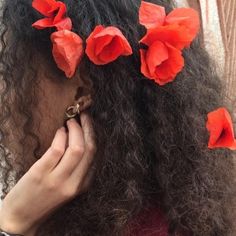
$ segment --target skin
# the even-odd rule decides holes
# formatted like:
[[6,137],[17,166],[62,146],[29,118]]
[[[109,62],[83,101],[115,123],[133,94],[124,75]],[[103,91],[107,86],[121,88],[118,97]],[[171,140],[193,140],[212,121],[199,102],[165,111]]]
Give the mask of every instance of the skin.
[[[80,110],[82,111],[80,117],[81,127],[75,119],[67,120],[68,133],[63,126],[64,120],[64,113],[67,107],[73,104],[78,86],[84,86],[83,81],[79,78],[61,83],[56,83],[42,77],[39,87],[44,88],[39,95],[39,106],[34,114],[36,120],[40,121],[35,128],[38,132],[42,145],[41,149],[42,157],[32,165],[28,171],[17,183],[6,196],[0,210],[0,228],[9,233],[21,234],[25,236],[33,236],[42,222],[45,221],[52,212],[81,193],[88,190],[93,178],[94,172],[93,160],[96,153],[96,147],[95,136],[91,120],[89,114],[84,110],[89,107],[92,103],[91,99],[87,96],[81,96],[79,102],[83,103]],[[43,117],[39,114],[45,114]]]

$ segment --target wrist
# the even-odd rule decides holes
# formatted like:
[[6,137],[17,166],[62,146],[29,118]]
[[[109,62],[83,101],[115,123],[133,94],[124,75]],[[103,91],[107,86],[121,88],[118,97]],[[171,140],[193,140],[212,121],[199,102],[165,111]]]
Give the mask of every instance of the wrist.
[[36,228],[32,228],[25,230],[27,229],[23,229],[20,227],[15,226],[17,225],[11,224],[0,224],[0,229],[5,232],[10,234],[22,236],[34,236],[36,233]]
[[15,235],[14,234],[22,236],[34,236],[36,232],[36,227],[31,227],[31,228],[23,226],[24,225],[19,225],[13,220],[6,220],[3,216],[2,217],[0,212],[0,214],[0,229],[5,232],[11,234]]
[[4,235],[5,236],[3,233],[7,233],[5,234],[7,235],[12,236],[35,236],[36,232],[36,229],[35,231],[31,230],[33,231],[28,231],[23,233],[19,231],[15,230],[13,230],[2,228],[0,226],[0,235],[2,236],[2,234]]

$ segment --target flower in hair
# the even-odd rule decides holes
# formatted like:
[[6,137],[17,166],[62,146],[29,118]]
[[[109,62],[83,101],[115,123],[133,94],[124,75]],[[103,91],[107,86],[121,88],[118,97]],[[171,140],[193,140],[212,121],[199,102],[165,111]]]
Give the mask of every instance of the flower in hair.
[[87,55],[92,62],[97,65],[102,65],[107,64],[117,59],[118,57],[123,56],[127,56],[132,54],[132,49],[129,43],[125,37],[122,33],[118,28],[112,26],[106,27],[99,25],[100,26],[96,26],[94,30],[87,39],[86,44],[87,42],[86,53]]
[[67,77],[70,78],[75,74],[76,69],[80,62],[82,58],[84,51],[83,46],[83,42],[80,36],[75,33],[72,32],[67,30],[60,30],[62,31],[58,31],[51,34],[51,40],[53,44],[53,51],[52,51],[54,59],[58,67],[59,68],[63,71],[64,71]]
[[66,6],[63,2],[59,1],[51,0],[33,0],[32,5],[34,9],[35,9],[42,14],[45,18],[39,20],[33,24],[33,28],[34,27],[38,29],[42,29],[46,28],[55,27],[59,30],[71,30],[72,26],[72,23],[70,18],[66,16]]
[[157,41],[151,45],[148,50],[141,49],[140,51],[141,55],[141,70],[144,75],[149,78],[154,80],[160,85],[164,85],[168,82],[169,82],[173,81],[177,73],[182,70],[182,69],[184,65],[184,60],[181,54],[181,51],[177,49],[170,44],[167,43],[165,44],[159,41]]
[[153,80],[160,85],[163,85],[173,81],[184,66],[184,60],[181,50],[189,46],[198,33],[200,26],[199,14],[194,9],[188,8],[183,8],[175,9],[166,16],[165,9],[158,5],[142,1],[139,13],[140,23],[146,27],[147,31],[145,36],[139,42],[146,46],[144,49],[140,49],[141,59],[141,72],[148,78]]
[[40,20],[31,25],[37,29],[42,29],[51,27],[55,27],[57,31],[51,34],[51,41],[53,45],[52,53],[55,61],[59,69],[65,72],[67,78],[72,78],[81,60],[84,53],[83,45],[83,41],[79,35],[71,31],[72,27],[72,22],[70,18],[66,16],[66,6],[63,2],[52,0],[35,0],[32,2],[32,6],[43,15],[47,18],[45,18]]
[[217,148],[228,148],[232,150],[236,150],[236,140],[234,136],[234,132],[233,125],[231,117],[229,113],[225,108],[222,107],[218,109],[209,113],[207,122],[206,126],[210,134],[209,143],[208,142],[208,147],[212,149]]

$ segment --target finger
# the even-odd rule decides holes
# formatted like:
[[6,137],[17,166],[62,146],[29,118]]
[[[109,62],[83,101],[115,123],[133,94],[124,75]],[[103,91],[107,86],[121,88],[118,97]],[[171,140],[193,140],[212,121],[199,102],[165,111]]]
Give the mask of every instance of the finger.
[[68,138],[68,146],[65,153],[63,157],[58,165],[55,170],[55,174],[65,176],[69,176],[76,167],[81,160],[84,153],[84,144],[85,146],[84,135],[82,129],[75,119],[70,119],[72,120],[67,121],[68,131],[69,131]]
[[57,165],[65,152],[66,148],[67,140],[67,135],[66,131],[64,127],[63,127],[59,129],[58,129],[55,135],[51,145],[49,149],[46,152],[34,165],[34,167],[40,168],[43,172],[44,171],[48,170],[49,172],[53,170]]
[[83,130],[84,136],[85,146],[85,150],[84,155],[81,161],[72,174],[72,175],[75,179],[83,181],[83,180],[87,173],[89,168],[93,162],[96,151],[95,133],[93,128],[92,121],[88,114],[86,112],[82,112],[80,116],[81,124]]

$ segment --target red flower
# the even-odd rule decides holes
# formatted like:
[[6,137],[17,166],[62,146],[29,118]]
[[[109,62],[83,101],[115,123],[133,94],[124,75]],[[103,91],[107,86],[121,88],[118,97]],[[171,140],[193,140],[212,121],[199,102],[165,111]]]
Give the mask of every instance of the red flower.
[[141,49],[141,71],[147,78],[155,80],[159,85],[163,85],[174,80],[176,76],[184,67],[184,60],[180,50],[186,47],[189,47],[191,43],[198,33],[200,26],[199,16],[197,12],[190,8],[181,8],[173,10],[167,17],[164,8],[158,5],[142,1],[139,13],[140,23],[147,28],[147,34],[139,41],[148,47],[148,50]]
[[189,43],[184,46],[189,46],[191,42],[196,36],[200,28],[200,20],[198,12],[191,8],[179,8],[175,9],[166,16],[165,9],[161,6],[154,4],[148,2],[142,1],[139,12],[139,16],[140,24],[144,25],[147,29],[156,28],[160,26],[176,25],[181,26],[181,30],[182,32],[184,27],[185,35],[184,35],[189,41]]
[[234,132],[233,127],[232,120],[228,111],[224,108],[220,108],[208,114],[208,120],[206,126],[209,132],[210,132],[210,136],[209,140],[208,147],[212,149],[215,148],[228,148],[234,150],[236,150],[236,141],[234,137]]
[[141,72],[148,78],[152,79],[157,83],[160,85],[164,85],[165,84],[173,81],[177,73],[179,73],[182,69],[184,65],[184,60],[182,56],[181,51],[175,48],[169,44],[167,43],[165,44],[159,41],[156,41],[150,46],[148,50],[140,50],[141,56]]
[[33,0],[32,4],[33,8],[34,8],[47,18],[40,19],[31,26],[35,27],[37,29],[42,29],[50,27],[56,27],[58,31],[59,30],[71,30],[72,28],[72,23],[70,18],[65,16],[66,12],[66,6],[63,2],[59,1],[51,0]]
[[83,55],[83,42],[79,35],[67,30],[61,30],[63,31],[58,31],[51,34],[51,40],[53,44],[53,56],[55,60],[58,67],[65,72],[66,76],[69,78],[73,77],[77,67],[81,60]]
[[132,49],[129,43],[125,37],[119,29],[115,27],[111,26],[106,28],[101,25],[98,25],[90,35],[87,40],[86,43],[87,41],[86,53],[90,60],[97,65],[102,65],[107,64],[115,60],[120,56],[127,56],[132,54]]

